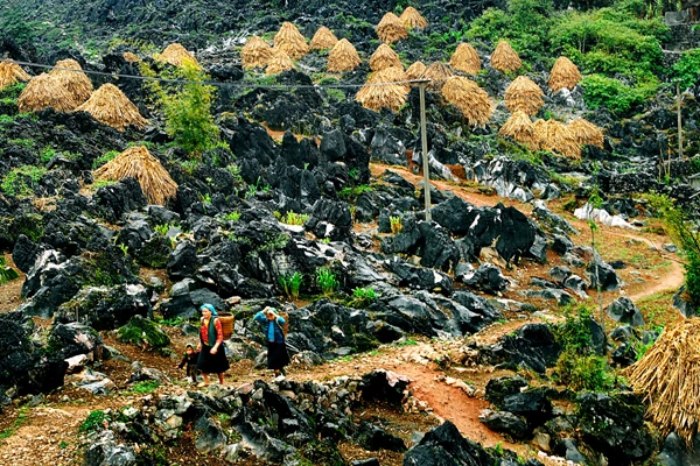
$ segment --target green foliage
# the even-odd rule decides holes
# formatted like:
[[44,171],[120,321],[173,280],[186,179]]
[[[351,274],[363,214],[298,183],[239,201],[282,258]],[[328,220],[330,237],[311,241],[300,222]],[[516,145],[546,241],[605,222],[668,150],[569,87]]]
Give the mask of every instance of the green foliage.
[[672,72],[672,77],[680,86],[684,90],[696,84],[700,79],[700,48],[696,48],[684,52],[679,60],[673,65]]
[[93,161],[92,168],[94,169],[98,168],[117,157],[119,154],[119,152],[115,150],[110,150],[101,156],[97,158]]
[[289,241],[291,237],[286,233],[280,232],[270,237],[261,245],[257,249],[260,251],[268,251],[281,250],[285,248]]
[[184,172],[190,176],[193,176],[199,168],[201,163],[200,161],[195,159],[180,161],[179,164],[181,168]]
[[298,299],[300,292],[300,287],[303,280],[303,276],[300,272],[296,271],[289,274],[281,275],[279,278],[279,282],[282,288],[284,293],[288,298],[293,299]]
[[280,221],[285,224],[299,226],[304,225],[309,219],[309,214],[300,214],[289,210],[286,214],[281,217]]
[[170,339],[163,331],[158,324],[148,319],[137,316],[131,319],[127,324],[119,328],[117,332],[117,336],[120,341],[142,347],[154,349],[158,349],[166,347],[170,344]]
[[397,343],[397,346],[403,347],[410,346],[416,346],[419,344],[418,343],[415,339],[411,338],[404,338]]
[[338,194],[340,198],[348,200],[357,198],[360,195],[367,192],[372,192],[373,188],[368,185],[363,184],[350,187],[352,186],[347,186],[342,189]]
[[344,92],[342,90],[334,88],[330,88],[326,89],[326,94],[331,102],[342,102],[346,100],[346,96]]
[[241,216],[241,213],[237,211],[233,211],[225,214],[221,216],[221,220],[225,222],[234,222],[232,223],[238,222]]
[[328,267],[322,267],[316,270],[316,280],[319,287],[324,295],[328,296],[332,294],[337,288],[339,284],[336,276]]
[[47,164],[57,155],[57,151],[53,148],[49,146],[47,146],[42,149],[40,156],[40,160],[43,164]]
[[106,413],[102,410],[92,410],[83,422],[79,427],[79,431],[85,433],[96,431],[104,427],[104,423],[107,421],[107,417]]
[[373,287],[358,287],[353,289],[353,297],[360,300],[367,302],[368,301],[373,301],[377,298],[377,294]]
[[160,386],[160,382],[156,380],[144,380],[146,381],[141,381],[134,384],[131,388],[130,392],[137,395],[145,395],[149,394],[153,392]]
[[43,176],[46,172],[46,168],[29,165],[23,165],[12,170],[3,178],[0,184],[0,189],[7,195],[18,197],[28,197],[34,194],[34,190]]
[[624,84],[619,80],[614,78],[610,78],[600,74],[592,74],[583,78],[582,82],[582,86],[584,90],[584,100],[589,108],[595,110],[602,107],[609,109],[613,114],[622,115],[629,113],[635,107],[643,103],[645,100],[654,95],[658,87],[658,82],[654,79],[643,83],[637,86],[631,86]]
[[9,438],[26,422],[28,409],[25,405],[19,409],[17,416],[10,426],[0,432],[0,442]]
[[401,232],[403,227],[402,222],[402,220],[400,216],[390,216],[389,218],[390,222],[390,226],[392,234],[397,234]]
[[19,277],[19,274],[12,268],[6,265],[5,257],[0,256],[0,285],[6,283]]
[[8,103],[15,103],[17,99],[26,86],[26,83],[22,82],[18,82],[0,90],[0,99],[7,99]]
[[98,180],[96,181],[91,185],[94,190],[98,190],[104,187],[111,186],[117,183],[117,182],[118,181],[102,179],[104,180]]

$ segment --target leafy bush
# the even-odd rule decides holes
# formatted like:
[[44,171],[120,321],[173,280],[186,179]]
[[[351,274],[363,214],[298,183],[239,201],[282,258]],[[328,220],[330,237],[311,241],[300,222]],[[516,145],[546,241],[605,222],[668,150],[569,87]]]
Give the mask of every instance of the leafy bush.
[[6,265],[5,257],[0,257],[0,284],[6,283],[19,277],[19,275],[16,270]]
[[353,289],[353,304],[358,305],[365,306],[371,303],[376,300],[378,296],[376,291],[370,287],[358,287]]
[[5,176],[0,184],[0,189],[7,195],[18,197],[28,197],[34,194],[34,190],[43,176],[46,172],[46,168],[30,165],[23,165],[12,170]]
[[700,48],[684,51],[681,57],[674,65],[672,69],[673,78],[679,83],[682,89],[686,89],[692,86],[700,80]]
[[648,98],[654,95],[658,86],[657,82],[653,81],[634,87],[629,86],[614,78],[609,78],[600,74],[594,74],[583,78],[582,85],[584,92],[584,99],[588,107],[595,110],[601,107],[605,107],[613,113],[620,115],[626,114],[635,107],[641,104]]
[[166,347],[170,344],[170,340],[166,333],[160,328],[158,324],[148,319],[138,316],[133,316],[125,326],[118,328],[117,336],[120,341],[142,347],[157,349]]
[[221,219],[226,222],[234,222],[232,223],[238,222],[241,216],[241,213],[237,211],[232,211],[234,212],[227,213],[223,215],[222,215]]
[[93,161],[92,168],[94,169],[98,168],[117,157],[119,154],[119,152],[115,150],[112,150],[107,152]]
[[328,296],[332,294],[337,288],[339,284],[335,274],[329,269],[325,267],[322,267],[316,270],[316,277],[317,283],[323,294]]
[[299,226],[304,225],[308,221],[310,216],[307,214],[300,214],[292,211],[288,211],[285,215],[281,217],[280,221],[285,224]]
[[300,272],[296,271],[292,273],[285,275],[281,275],[279,278],[279,282],[285,294],[288,298],[297,299],[299,298],[300,291],[300,287],[303,280],[303,276]]
[[92,432],[102,428],[104,424],[107,420],[107,416],[105,412],[101,410],[92,410],[83,422],[79,427],[79,431],[85,433]]
[[369,185],[361,184],[353,187],[347,186],[342,189],[338,194],[340,198],[345,199],[355,199],[360,195],[367,192],[372,192],[373,188]]

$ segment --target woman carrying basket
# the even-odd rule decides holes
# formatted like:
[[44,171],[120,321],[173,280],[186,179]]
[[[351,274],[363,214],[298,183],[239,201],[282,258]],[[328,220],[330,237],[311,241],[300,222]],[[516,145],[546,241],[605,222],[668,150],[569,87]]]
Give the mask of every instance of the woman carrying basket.
[[277,314],[273,308],[268,306],[254,316],[255,321],[261,324],[263,329],[268,349],[267,356],[268,369],[274,370],[274,376],[285,375],[284,367],[288,365],[290,361],[286,346],[283,328],[285,323],[285,319]]
[[204,382],[199,386],[205,386],[209,384],[209,374],[216,373],[220,384],[224,384],[224,372],[229,369],[229,363],[226,357],[223,345],[224,339],[222,325],[217,312],[213,305],[209,304],[203,304],[200,308],[202,315],[200,330],[200,342],[198,346],[199,356],[197,367],[202,373]]

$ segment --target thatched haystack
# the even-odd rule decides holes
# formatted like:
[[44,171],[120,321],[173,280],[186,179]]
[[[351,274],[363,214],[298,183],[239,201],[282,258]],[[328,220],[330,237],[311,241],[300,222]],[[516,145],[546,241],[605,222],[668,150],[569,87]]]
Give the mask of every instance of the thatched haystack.
[[149,203],[153,204],[164,205],[168,200],[176,195],[178,185],[173,180],[168,172],[156,158],[151,155],[145,146],[135,146],[126,150],[110,161],[93,172],[95,180],[103,180],[118,181],[130,177],[137,180]]
[[564,88],[572,89],[582,80],[582,76],[577,66],[569,59],[567,57],[561,56],[555,62],[550,73],[550,76],[548,84],[551,90],[555,92],[559,91]]
[[475,48],[471,45],[467,43],[460,43],[451,57],[450,64],[454,69],[473,75],[477,74],[481,69],[481,60]]
[[130,63],[138,63],[141,61],[140,57],[132,52],[127,51],[122,54],[123,59],[127,62]]
[[171,43],[163,51],[163,52],[154,56],[155,60],[160,62],[169,64],[176,67],[181,67],[186,65],[201,68],[196,58],[179,43]]
[[360,89],[356,95],[356,101],[365,107],[374,111],[379,111],[383,108],[387,108],[393,111],[398,111],[405,103],[410,88],[404,84],[396,84],[406,80],[405,74],[402,68],[394,67],[390,67],[372,74],[365,85]]
[[295,25],[289,22],[283,22],[282,26],[275,36],[274,39],[274,48],[282,50],[291,58],[296,60],[305,56],[309,51],[309,47],[304,36],[300,32]]
[[403,12],[399,18],[403,24],[406,29],[423,29],[427,27],[428,23],[426,19],[413,7],[409,6],[410,7],[405,8]]
[[328,64],[327,68],[329,72],[344,72],[354,70],[362,62],[357,51],[353,45],[346,39],[341,39],[331,50],[328,57]]
[[601,150],[604,146],[604,136],[601,128],[586,120],[581,118],[577,118],[568,123],[568,127],[573,133],[577,141],[581,145],[589,145],[601,148]]
[[241,60],[244,68],[249,69],[266,67],[273,54],[271,46],[258,36],[251,36],[241,50]]
[[700,318],[689,318],[684,320],[672,328],[667,328],[639,362],[627,369],[628,380],[635,392],[642,396],[648,405],[647,414],[661,430],[664,436],[674,430],[689,446],[693,446],[693,440],[700,427]]
[[24,71],[18,64],[8,60],[0,61],[0,90],[17,83],[21,81],[29,81],[32,77]]
[[455,76],[448,79],[442,88],[442,95],[446,101],[458,108],[471,125],[482,125],[489,121],[493,112],[493,106],[487,92],[480,88],[475,82],[463,77]]
[[535,146],[531,149],[541,149],[551,151],[567,157],[576,158],[580,158],[581,154],[581,148],[577,141],[575,136],[568,126],[555,120],[537,120],[534,124]]
[[535,115],[544,104],[544,93],[536,83],[526,76],[519,76],[508,86],[505,92],[505,104],[510,112],[522,111],[529,115]]
[[403,68],[400,58],[396,52],[387,44],[381,44],[372,55],[369,62],[371,70],[376,71],[391,67],[399,67]]
[[149,122],[140,114],[138,109],[119,88],[111,84],[105,84],[95,91],[87,101],[76,109],[76,111],[84,111],[89,113],[97,120],[122,132],[127,126],[134,126],[138,128],[144,128]]
[[534,126],[529,116],[524,111],[515,111],[500,129],[498,134],[504,137],[508,137],[529,147],[537,146],[536,145]]
[[390,12],[385,14],[377,26],[376,31],[378,36],[381,41],[390,44],[406,38],[408,37],[408,32],[402,21],[393,13]]
[[322,25],[317,31],[313,37],[310,44],[310,50],[329,50],[333,48],[337,43],[338,39],[330,29]]
[[280,73],[284,71],[290,70],[294,68],[294,64],[290,57],[281,49],[273,48],[271,57],[268,62],[266,70],[266,75],[272,75]]
[[48,74],[53,78],[73,96],[71,105],[75,104],[71,110],[86,101],[91,95],[93,90],[93,86],[91,81],[83,71],[81,66],[76,60],[70,59],[57,61],[54,67]]
[[427,69],[426,65],[421,62],[422,61],[417,61],[410,66],[405,72],[406,78],[409,80],[416,80],[422,78]]
[[491,67],[502,72],[512,72],[517,70],[523,65],[518,55],[507,41],[501,40],[498,44],[491,57]]
[[52,108],[58,111],[65,112],[71,111],[78,107],[83,102],[77,100],[75,96],[66,88],[62,86],[59,80],[49,74],[43,73],[31,79],[18,98],[18,108],[20,112],[26,112],[39,111],[48,108]]
[[440,62],[435,62],[428,66],[422,77],[422,78],[430,81],[428,88],[437,92],[441,91],[442,87],[446,82],[449,79],[455,75],[449,66]]

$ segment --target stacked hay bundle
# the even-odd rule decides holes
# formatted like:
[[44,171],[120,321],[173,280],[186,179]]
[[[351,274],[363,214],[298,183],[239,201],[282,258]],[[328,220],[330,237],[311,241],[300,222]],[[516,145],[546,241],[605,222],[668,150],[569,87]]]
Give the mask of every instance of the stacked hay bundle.
[[299,31],[294,24],[285,21],[274,38],[274,48],[282,50],[291,58],[296,60],[305,56],[309,51],[309,47],[304,36]]
[[17,64],[8,60],[0,61],[0,90],[17,83],[21,81],[28,81],[32,78]]
[[156,158],[151,155],[145,146],[135,146],[124,151],[112,160],[93,172],[95,180],[118,181],[130,177],[137,180],[149,203],[161,205],[165,205],[168,200],[176,195],[178,185],[173,180],[168,172]]
[[338,40],[337,38],[331,30],[324,26],[321,26],[317,31],[313,37],[310,44],[310,50],[330,50],[337,44]]
[[339,40],[329,53],[327,70],[330,72],[344,72],[354,70],[362,62],[357,51],[353,45],[347,39]]
[[264,40],[257,36],[251,36],[241,50],[241,56],[243,67],[247,69],[260,68],[266,67],[273,54],[272,49]]
[[581,148],[577,141],[575,136],[568,126],[555,120],[537,120],[534,124],[535,146],[530,148],[552,151],[567,157],[576,158],[580,158],[581,154]]
[[77,103],[76,107],[86,101],[91,95],[93,90],[93,86],[91,81],[83,71],[81,66],[76,60],[70,59],[57,61],[54,67],[49,73],[51,77],[57,80],[62,87],[66,88],[73,97],[73,102]]
[[272,55],[268,62],[266,70],[266,75],[272,75],[280,73],[284,71],[290,70],[294,68],[294,64],[290,57],[287,54],[287,53],[280,49],[274,48],[272,51]]
[[369,62],[370,68],[374,71],[379,71],[386,68],[393,67],[399,67],[404,68],[398,55],[391,47],[386,44],[381,44],[372,55]]
[[439,93],[447,80],[454,76],[454,74],[450,67],[440,62],[435,62],[428,66],[427,68],[422,77],[422,78],[430,81],[428,88]]
[[406,29],[423,29],[427,27],[428,23],[426,19],[413,7],[409,6],[403,12],[399,18],[402,23]]
[[376,31],[381,41],[387,43],[393,43],[408,37],[408,32],[402,21],[393,13],[390,12],[385,14],[377,26]]
[[142,117],[138,109],[119,88],[111,84],[105,84],[95,91],[87,101],[76,109],[76,111],[84,111],[89,113],[97,120],[120,131],[124,131],[127,126],[134,126],[138,128],[143,128],[149,123],[146,119]]
[[65,112],[72,111],[84,102],[78,99],[53,76],[43,73],[31,79],[18,98],[18,108],[20,112],[24,112],[39,111],[48,108],[52,108],[58,111]]
[[122,54],[123,59],[127,62],[130,63],[139,63],[141,60],[137,55],[132,52],[127,51]]
[[422,78],[428,68],[420,61],[417,61],[408,68],[405,73],[407,80],[414,80]]
[[505,94],[505,103],[510,112],[522,111],[529,115],[535,115],[544,104],[543,92],[537,84],[527,77],[523,76],[518,76],[507,88]]
[[403,84],[396,84],[406,80],[405,74],[402,68],[394,67],[390,67],[372,74],[365,85],[360,89],[356,95],[356,101],[365,107],[377,112],[384,108],[387,108],[393,111],[397,111],[405,104],[409,88]]
[[491,67],[502,72],[513,72],[518,70],[523,65],[517,53],[512,48],[508,42],[501,39],[491,57]]
[[155,60],[160,62],[169,64],[176,67],[189,66],[193,66],[197,68],[201,68],[196,58],[179,43],[171,43],[161,53],[154,56]]
[[576,65],[566,57],[562,56],[557,59],[552,68],[548,84],[551,90],[555,92],[565,88],[572,89],[581,81],[582,76]]
[[586,120],[581,118],[577,118],[568,123],[568,127],[573,133],[578,143],[583,146],[588,145],[594,146],[600,148],[604,148],[604,136],[601,128]]
[[667,328],[639,362],[627,369],[628,380],[635,392],[642,396],[648,405],[647,414],[661,430],[664,436],[674,430],[689,446],[693,445],[694,439],[700,428],[700,318],[688,318],[671,328]]
[[475,48],[469,44],[465,43],[460,43],[451,57],[450,64],[454,69],[470,74],[475,75],[481,70],[481,61]]
[[493,112],[493,106],[488,94],[475,83],[466,78],[455,76],[448,79],[442,88],[442,95],[446,101],[458,108],[471,125],[482,125],[489,121]]
[[535,137],[534,126],[529,116],[524,111],[514,111],[499,131],[499,135],[512,138],[512,139],[529,147],[532,148],[537,146]]

